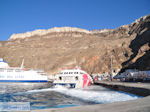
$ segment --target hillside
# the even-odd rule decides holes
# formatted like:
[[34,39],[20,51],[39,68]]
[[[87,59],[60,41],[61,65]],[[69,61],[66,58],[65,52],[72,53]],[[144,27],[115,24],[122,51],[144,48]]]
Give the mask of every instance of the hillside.
[[18,34],[14,34],[10,37],[8,41],[0,41],[0,56],[9,62],[11,66],[20,66],[21,62],[24,57],[25,60],[25,67],[43,69],[49,73],[54,73],[65,67],[72,67],[78,65],[91,74],[93,73],[97,73],[110,72],[110,65],[112,59],[113,70],[123,70],[127,68],[137,68],[142,70],[149,69],[149,60],[148,62],[149,57],[150,27],[150,16],[144,16],[131,24],[122,26],[116,29],[110,29],[96,30],[90,31],[83,29],[71,27],[57,27],[45,30],[37,30],[29,32]]

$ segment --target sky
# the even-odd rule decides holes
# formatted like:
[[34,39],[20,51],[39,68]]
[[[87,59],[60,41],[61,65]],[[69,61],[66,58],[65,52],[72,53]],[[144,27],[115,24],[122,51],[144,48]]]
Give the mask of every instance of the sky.
[[4,41],[8,39],[12,34],[17,33],[23,33],[28,31],[32,31],[38,29],[48,29],[54,27],[62,27],[64,26],[77,27],[89,30],[98,29],[106,29],[106,28],[110,29],[119,27],[119,26],[132,23],[134,20],[146,15],[150,14],[150,0],[0,0],[0,41]]

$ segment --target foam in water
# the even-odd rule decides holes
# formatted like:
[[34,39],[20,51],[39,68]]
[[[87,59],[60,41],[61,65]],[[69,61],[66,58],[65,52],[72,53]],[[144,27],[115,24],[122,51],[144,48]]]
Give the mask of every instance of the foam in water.
[[114,91],[107,90],[103,91],[94,91],[90,90],[90,91],[82,89],[69,89],[62,87],[58,87],[56,88],[52,88],[37,90],[31,90],[27,92],[28,94],[37,92],[41,92],[52,91],[59,92],[59,93],[73,97],[86,101],[98,103],[110,103],[114,102],[121,101],[133,100],[139,98],[139,96],[134,95],[122,92]]
[[56,89],[58,90],[54,90],[56,91],[66,95],[82,99],[82,100],[98,103],[108,103],[120,101],[124,101],[131,100],[139,98],[138,96],[125,93],[121,92],[113,91],[99,91],[101,92],[95,91],[79,90],[73,89],[67,90],[69,89],[60,89],[62,90]]

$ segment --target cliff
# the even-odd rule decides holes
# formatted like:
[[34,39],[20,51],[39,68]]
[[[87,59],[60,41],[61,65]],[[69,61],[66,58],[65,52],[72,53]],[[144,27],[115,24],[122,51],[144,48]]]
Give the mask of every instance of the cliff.
[[14,34],[10,36],[9,40],[21,39],[28,38],[35,36],[44,36],[48,34],[56,33],[60,33],[65,32],[63,33],[68,32],[76,32],[89,34],[90,32],[90,31],[83,29],[72,27],[55,27],[50,29],[44,30],[41,29],[33,31],[24,33]]
[[130,25],[130,29],[129,34],[131,35],[135,35],[133,40],[130,43],[128,47],[131,49],[131,54],[129,59],[123,63],[122,62],[123,68],[123,70],[126,69],[130,68],[134,69],[145,70],[150,70],[150,59],[149,61],[150,57],[150,14],[149,16],[145,16],[140,18]]
[[25,60],[25,66],[30,68],[34,68],[43,69],[50,73],[54,73],[65,67],[72,67],[78,65],[91,74],[93,73],[97,73],[110,72],[110,65],[112,60],[112,68],[117,71],[121,69],[122,70],[129,68],[136,68],[144,70],[149,68],[148,66],[150,62],[146,60],[149,58],[149,46],[150,26],[150,16],[145,16],[128,25],[124,25],[116,29],[109,29],[95,30],[89,31],[84,29],[71,27],[58,27],[45,30],[37,30],[29,32],[17,34],[13,34],[7,41],[0,42],[0,56],[9,62],[11,66],[19,66],[23,57]]

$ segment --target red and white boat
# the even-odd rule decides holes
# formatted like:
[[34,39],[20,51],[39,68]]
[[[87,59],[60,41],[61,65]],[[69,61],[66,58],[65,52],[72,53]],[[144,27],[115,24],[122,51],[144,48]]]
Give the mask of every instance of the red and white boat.
[[84,71],[82,70],[78,67],[71,69],[67,69],[63,70],[59,73],[55,75],[55,78],[53,84],[56,85],[60,85],[71,88],[84,88],[91,85],[93,82],[93,81],[90,75]]

